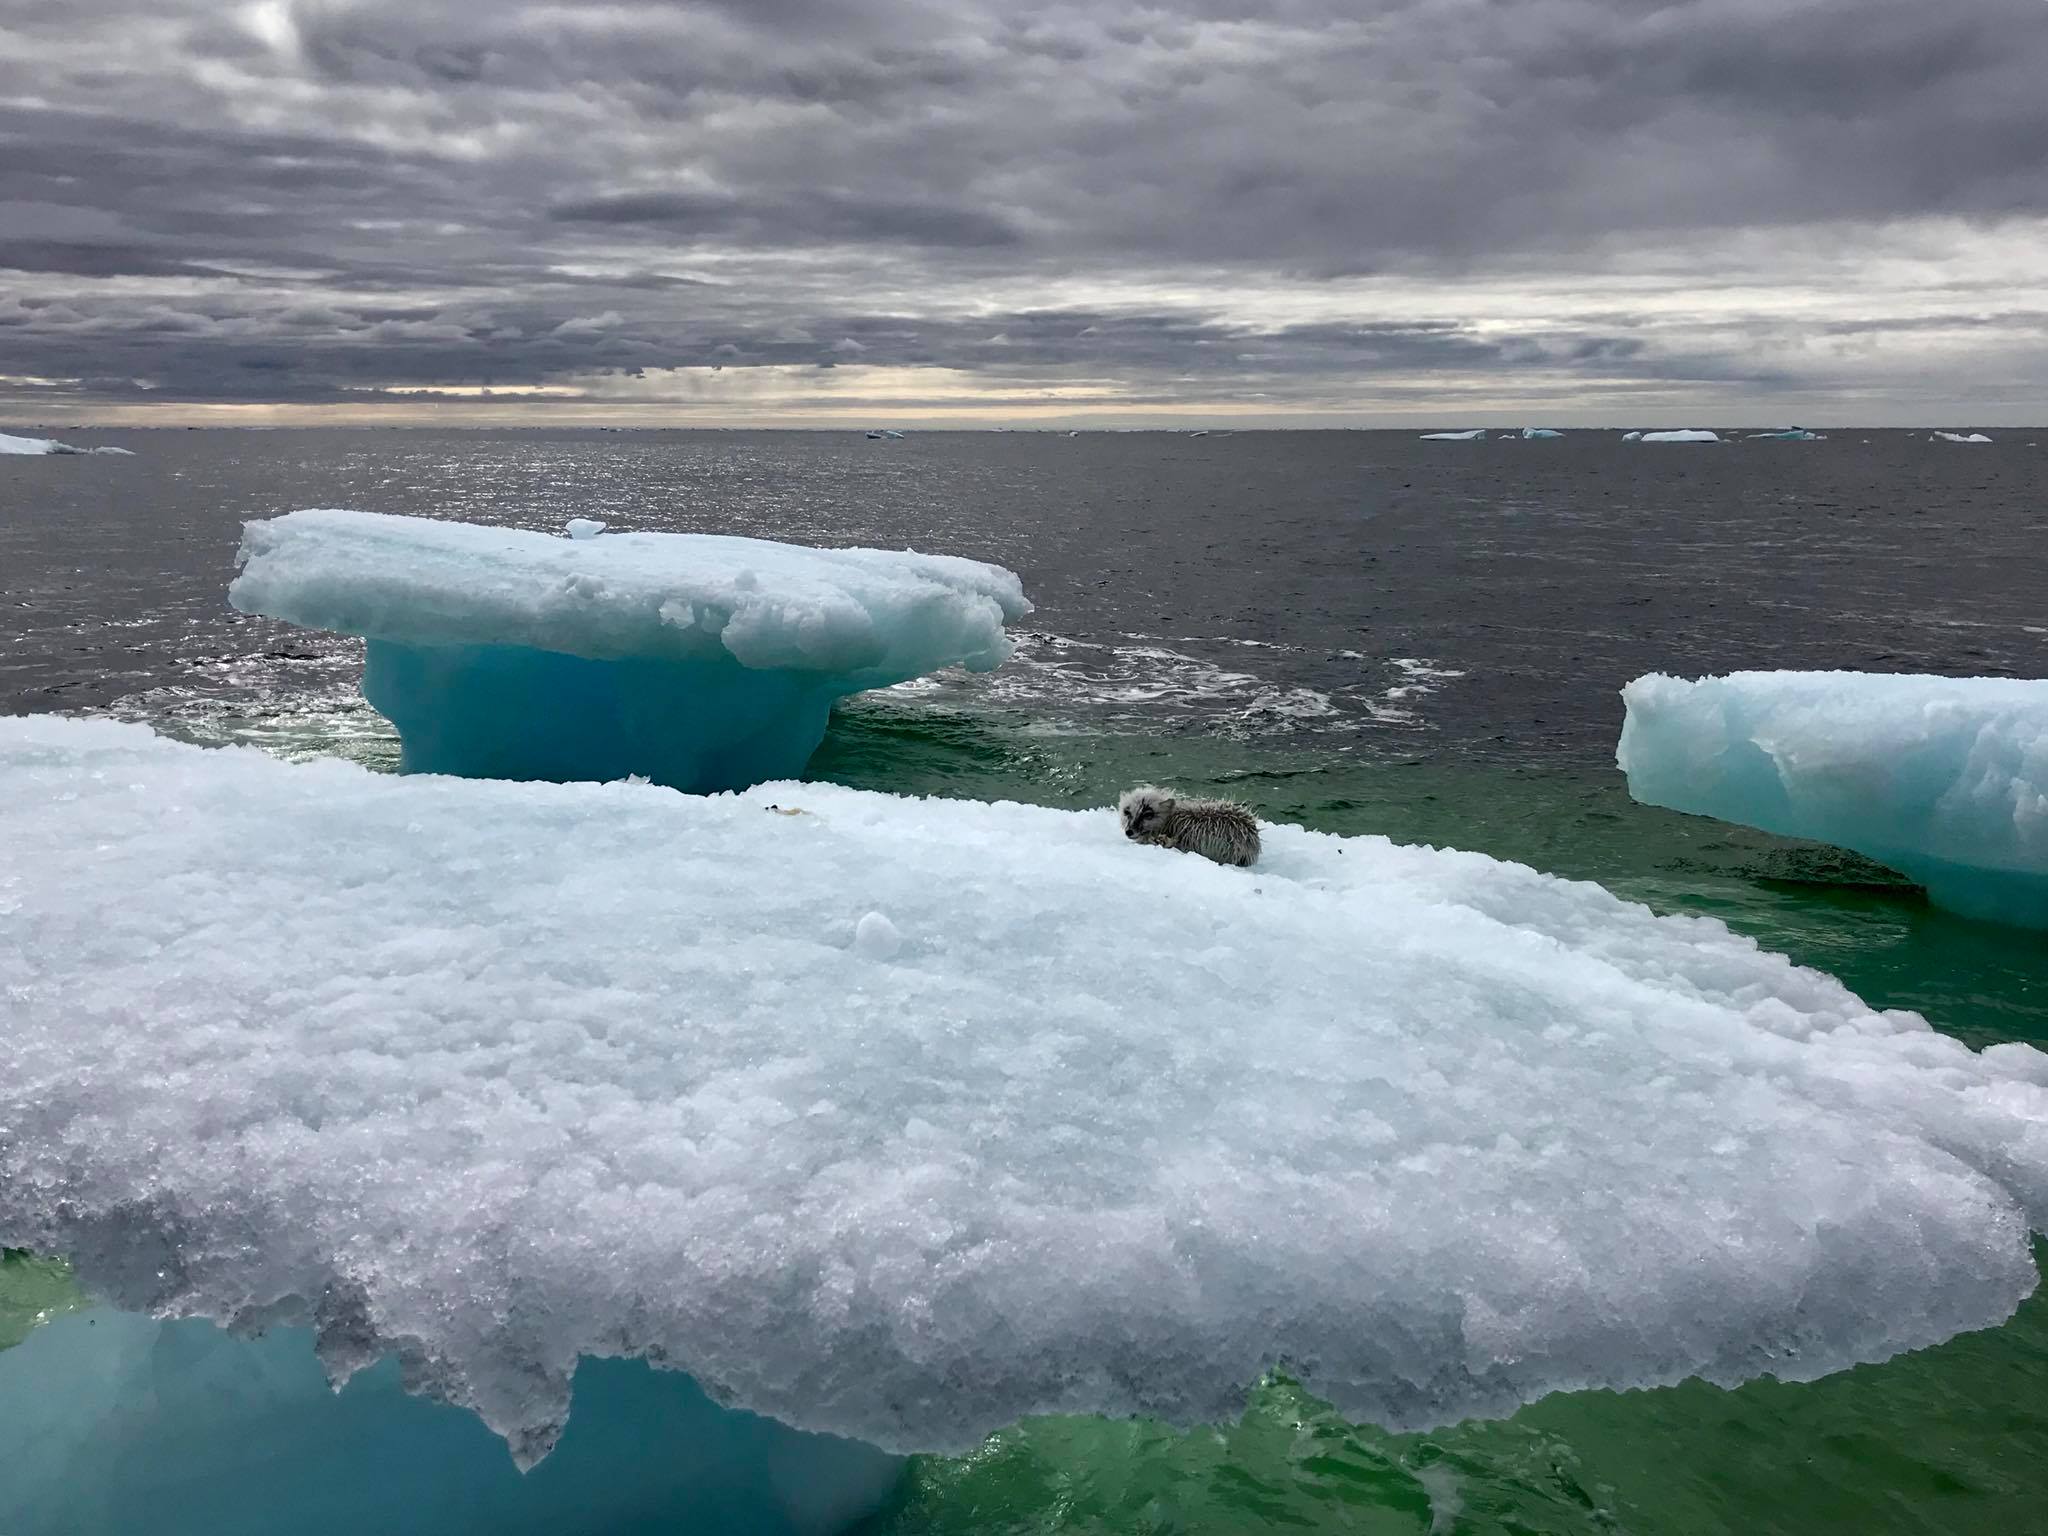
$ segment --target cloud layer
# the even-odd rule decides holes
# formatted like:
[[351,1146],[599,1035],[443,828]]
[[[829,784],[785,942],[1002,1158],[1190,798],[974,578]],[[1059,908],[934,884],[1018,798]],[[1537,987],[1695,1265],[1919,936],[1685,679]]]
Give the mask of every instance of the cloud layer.
[[76,6],[0,8],[0,411],[15,418],[146,405],[581,412],[650,419],[783,419],[885,409],[905,416],[1264,414],[1276,420],[1530,411],[1597,421],[1640,412],[1921,420],[1927,412],[2037,420],[2048,408],[2048,6],[2032,0],[1935,7],[1895,0],[1433,0],[1009,4],[882,0],[592,4],[305,0],[81,0]]

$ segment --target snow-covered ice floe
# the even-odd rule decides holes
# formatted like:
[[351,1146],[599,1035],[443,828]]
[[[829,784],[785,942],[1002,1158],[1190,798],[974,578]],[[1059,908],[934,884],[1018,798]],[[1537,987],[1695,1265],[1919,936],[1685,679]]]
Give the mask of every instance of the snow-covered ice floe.
[[0,433],[0,455],[29,456],[52,455],[80,455],[133,456],[131,450],[110,446],[83,448],[62,441]]
[[[579,1357],[643,1357],[695,1379],[717,1403],[892,1451],[959,1451],[1019,1416],[1052,1410],[1219,1421],[1276,1362],[1354,1418],[1408,1429],[1493,1414],[1558,1389],[1821,1375],[2001,1322],[2037,1283],[2027,1232],[2048,1224],[2048,1057],[2018,1043],[1976,1051],[1698,917],[1661,917],[1600,890],[1480,856],[1271,826],[1260,866],[1242,871],[1126,842],[1112,813],[907,799],[811,784],[694,798],[655,787],[407,778],[169,743],[136,726],[32,716],[0,721],[0,1242],[71,1259],[85,1286],[131,1312],[308,1330],[337,1377],[395,1354],[413,1390],[472,1410],[530,1464],[556,1443]],[[57,1382],[3,1398],[33,1416],[106,1378],[75,1333]],[[174,1432],[202,1437],[215,1400],[196,1393]],[[0,1352],[0,1395],[24,1364]]]
[[1469,429],[1471,430],[1437,432],[1421,434],[1422,440],[1445,441],[1461,441],[1484,440],[1487,436],[1486,429]]
[[1704,443],[1721,441],[1717,433],[1709,430],[1681,429],[1679,430],[1653,431],[1641,434],[1639,440],[1645,443]]
[[1809,430],[1794,427],[1781,430],[1756,432],[1747,434],[1748,440],[1805,441],[1825,441],[1825,436]]
[[1520,432],[1521,439],[1526,440],[1552,439],[1561,438],[1565,434],[1558,430],[1552,429],[1525,427]]
[[2048,926],[2048,681],[1816,672],[1749,672],[1691,681],[1655,674],[1636,679],[1623,692],[1627,713],[1616,755],[1636,800],[1854,849],[1923,883],[1935,903],[1970,915],[2032,926]]
[[1981,444],[1993,441],[1989,436],[1981,433],[1971,433],[1963,434],[1946,431],[1938,431],[1933,434],[1934,439],[1955,443]]
[[398,727],[407,770],[505,778],[609,780],[637,773],[692,792],[731,788],[798,774],[822,738],[834,699],[897,683],[955,664],[986,672],[1010,653],[1004,625],[1030,612],[1016,575],[999,567],[954,557],[862,549],[819,549],[732,536],[593,532],[584,519],[569,538],[464,523],[336,510],[311,510],[247,524],[230,601],[240,610],[367,639],[364,696]]

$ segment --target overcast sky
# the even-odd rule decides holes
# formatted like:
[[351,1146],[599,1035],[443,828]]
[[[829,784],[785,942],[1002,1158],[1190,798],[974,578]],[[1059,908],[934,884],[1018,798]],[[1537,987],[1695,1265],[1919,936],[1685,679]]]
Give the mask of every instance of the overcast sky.
[[1160,0],[740,0],[693,4],[499,0],[0,0],[0,420],[564,419],[614,422],[1405,421],[2014,423],[2048,421],[2048,0]]

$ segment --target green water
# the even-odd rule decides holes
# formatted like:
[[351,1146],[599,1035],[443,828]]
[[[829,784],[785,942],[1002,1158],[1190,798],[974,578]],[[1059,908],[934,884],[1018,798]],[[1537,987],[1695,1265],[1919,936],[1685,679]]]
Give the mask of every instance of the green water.
[[[1696,1383],[1651,1392],[1559,1394],[1505,1421],[1400,1437],[1347,1423],[1287,1380],[1259,1384],[1239,1424],[1184,1433],[1151,1423],[1064,1417],[1031,1421],[993,1436],[972,1456],[914,1458],[893,1506],[866,1526],[864,1536],[1026,1532],[1814,1533],[2048,1533],[2048,1295],[2038,1295],[2007,1326],[1812,1384],[1757,1381],[1731,1393]],[[2048,1046],[2048,936],[1963,921],[1931,908],[1898,876],[1850,855],[1634,805],[1612,770],[1567,772],[1259,747],[1221,738],[1088,736],[881,702],[844,708],[811,768],[812,777],[887,791],[1100,808],[1140,779],[1236,796],[1275,821],[1473,849],[1602,885],[1661,910],[1709,914],[1804,963],[1835,973],[1873,1004],[1911,1008],[1974,1045],[2020,1038]],[[74,1296],[60,1267],[11,1255],[0,1263],[0,1348]],[[385,736],[325,745],[380,768],[396,757]],[[286,734],[261,744],[294,757],[320,747]]]

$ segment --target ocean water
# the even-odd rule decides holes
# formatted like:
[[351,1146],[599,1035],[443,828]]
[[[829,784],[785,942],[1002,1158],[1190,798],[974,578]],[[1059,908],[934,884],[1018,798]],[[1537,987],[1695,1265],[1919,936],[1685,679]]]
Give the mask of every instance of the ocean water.
[[[1412,433],[926,434],[873,443],[854,433],[334,431],[102,433],[136,458],[10,459],[0,471],[0,710],[114,714],[184,737],[395,766],[395,736],[355,695],[360,645],[234,614],[223,600],[241,519],[312,505],[438,515],[552,530],[574,515],[632,528],[728,531],[970,554],[1012,566],[1038,604],[1011,664],[987,677],[943,676],[853,700],[839,711],[811,775],[860,787],[1093,807],[1140,778],[1233,794],[1276,820],[1480,850],[1601,883],[1662,910],[1704,912],[1973,1043],[2048,1039],[2048,939],[1935,912],[1899,877],[1854,856],[1633,805],[1611,763],[1622,683],[1639,673],[1782,666],[2048,677],[2042,538],[2048,519],[2048,457],[2021,431],[1985,448],[1930,442],[1925,433],[1835,431],[1827,442],[1648,447],[1589,432],[1552,442],[1422,443]],[[2036,1298],[2006,1327],[1813,1384],[1559,1395],[1502,1422],[1401,1438],[1344,1423],[1284,1379],[1261,1384],[1242,1423],[1193,1432],[1091,1419],[1037,1420],[996,1435],[972,1457],[916,1459],[875,1531],[2048,1532],[2048,1299]],[[67,1297],[61,1269],[19,1258],[0,1263],[0,1348]]]

